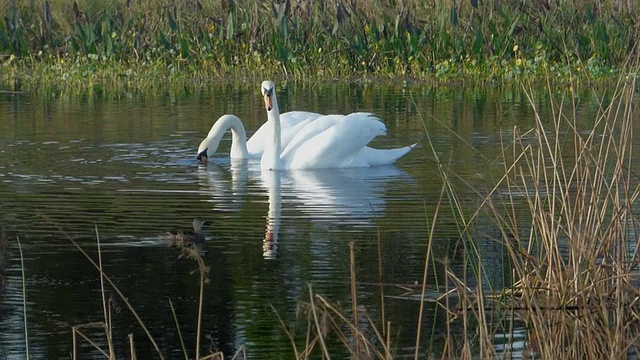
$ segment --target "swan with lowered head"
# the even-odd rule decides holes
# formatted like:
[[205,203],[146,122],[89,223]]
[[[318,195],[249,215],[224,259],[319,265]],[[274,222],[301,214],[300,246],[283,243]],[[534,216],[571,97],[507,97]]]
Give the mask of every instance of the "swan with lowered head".
[[[200,144],[198,150],[197,160],[204,163],[216,152],[223,136],[227,130],[231,130],[232,136],[232,143],[230,153],[230,158],[235,159],[258,159],[262,156],[266,143],[272,140],[268,128],[264,123],[253,135],[249,140],[247,140],[246,131],[240,119],[234,115],[227,114],[220,117],[214,124],[206,137]],[[283,142],[286,143],[292,139],[296,132],[313,120],[323,115],[311,112],[299,111],[292,111],[282,114],[281,118],[282,136]]]
[[346,115],[328,115],[320,117],[309,123],[297,132],[293,138],[285,143],[283,139],[282,123],[276,98],[275,85],[272,81],[263,81],[261,90],[264,97],[268,118],[267,124],[271,133],[273,140],[266,145],[261,161],[261,169],[266,170],[336,168],[366,167],[382,165],[390,165],[414,148],[417,144],[394,149],[375,149],[366,145],[377,136],[386,134],[386,127],[383,122],[372,114],[359,112]]

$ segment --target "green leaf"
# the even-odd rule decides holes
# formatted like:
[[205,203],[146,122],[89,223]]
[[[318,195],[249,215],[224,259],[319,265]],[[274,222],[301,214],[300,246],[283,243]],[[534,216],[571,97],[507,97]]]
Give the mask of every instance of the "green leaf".
[[168,50],[171,48],[171,46],[167,39],[166,38],[165,34],[161,31],[160,30],[159,37],[160,41],[167,51]]
[[179,42],[181,54],[184,59],[185,57],[185,59],[189,57],[189,46],[185,39],[181,37]]
[[475,38],[474,42],[472,46],[472,52],[476,54],[481,54],[484,42],[484,38],[482,30],[478,27],[476,30]]
[[233,39],[234,33],[234,21],[232,12],[229,12],[228,16],[227,25],[227,40],[229,41]]
[[168,8],[167,10],[167,15],[169,26],[172,31],[176,31],[178,27],[176,22],[172,15],[170,10]]
[[450,14],[450,20],[453,26],[455,27],[458,25],[458,21],[457,8],[456,10],[455,6],[452,6]]

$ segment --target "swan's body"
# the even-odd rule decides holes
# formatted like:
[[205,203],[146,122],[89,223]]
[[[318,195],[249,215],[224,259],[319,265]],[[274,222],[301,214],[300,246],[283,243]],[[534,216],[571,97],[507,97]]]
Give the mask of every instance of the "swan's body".
[[[227,130],[231,130],[232,136],[232,143],[230,153],[230,158],[235,159],[260,159],[267,143],[271,141],[272,134],[268,129],[267,124],[263,124],[253,135],[249,140],[247,140],[246,131],[241,121],[237,116],[228,114],[220,117],[214,124],[206,137],[200,144],[198,150],[198,160],[202,162],[206,162],[208,158],[216,152],[223,136]],[[283,143],[288,143],[300,129],[322,115],[316,113],[300,111],[291,111],[281,115],[282,139]]]
[[282,125],[275,93],[275,84],[269,80],[262,83],[262,92],[264,96],[268,117],[267,125],[272,133],[273,140],[266,146],[261,161],[261,168],[265,170],[337,168],[365,167],[391,164],[414,148],[416,144],[400,148],[384,150],[367,147],[367,144],[377,136],[386,134],[386,125],[371,113],[354,113],[347,115],[327,115],[316,119],[299,130],[292,139],[285,143],[282,136]]

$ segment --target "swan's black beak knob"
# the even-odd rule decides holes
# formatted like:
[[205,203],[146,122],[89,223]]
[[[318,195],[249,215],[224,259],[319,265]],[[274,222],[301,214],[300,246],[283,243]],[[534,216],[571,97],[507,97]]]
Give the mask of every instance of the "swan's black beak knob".
[[197,155],[197,161],[204,164],[206,163],[208,159],[208,155],[207,154],[208,149],[209,148],[205,149]]

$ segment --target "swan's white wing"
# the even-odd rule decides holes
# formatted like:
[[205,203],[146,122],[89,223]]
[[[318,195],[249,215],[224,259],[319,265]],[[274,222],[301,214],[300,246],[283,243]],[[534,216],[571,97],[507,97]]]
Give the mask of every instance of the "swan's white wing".
[[[281,140],[283,148],[293,138],[298,131],[314,120],[324,115],[311,112],[299,111],[291,111],[280,115],[281,125]],[[247,149],[251,158],[260,158],[264,151],[266,143],[273,141],[273,135],[265,122],[251,137],[247,142]]]
[[305,144],[306,142],[330,128],[334,126],[340,121],[346,117],[345,115],[327,115],[316,119],[311,123],[308,124],[298,132],[294,136],[288,143],[287,145],[282,144],[282,151],[281,158],[287,157],[291,154],[297,152],[299,147]]
[[284,167],[292,169],[307,168],[327,168],[360,167],[370,166],[363,157],[357,156],[360,152],[371,140],[377,136],[386,134],[386,127],[381,121],[371,114],[367,113],[354,113],[346,116],[333,115],[322,117],[305,127],[291,142],[282,154],[281,159]]

